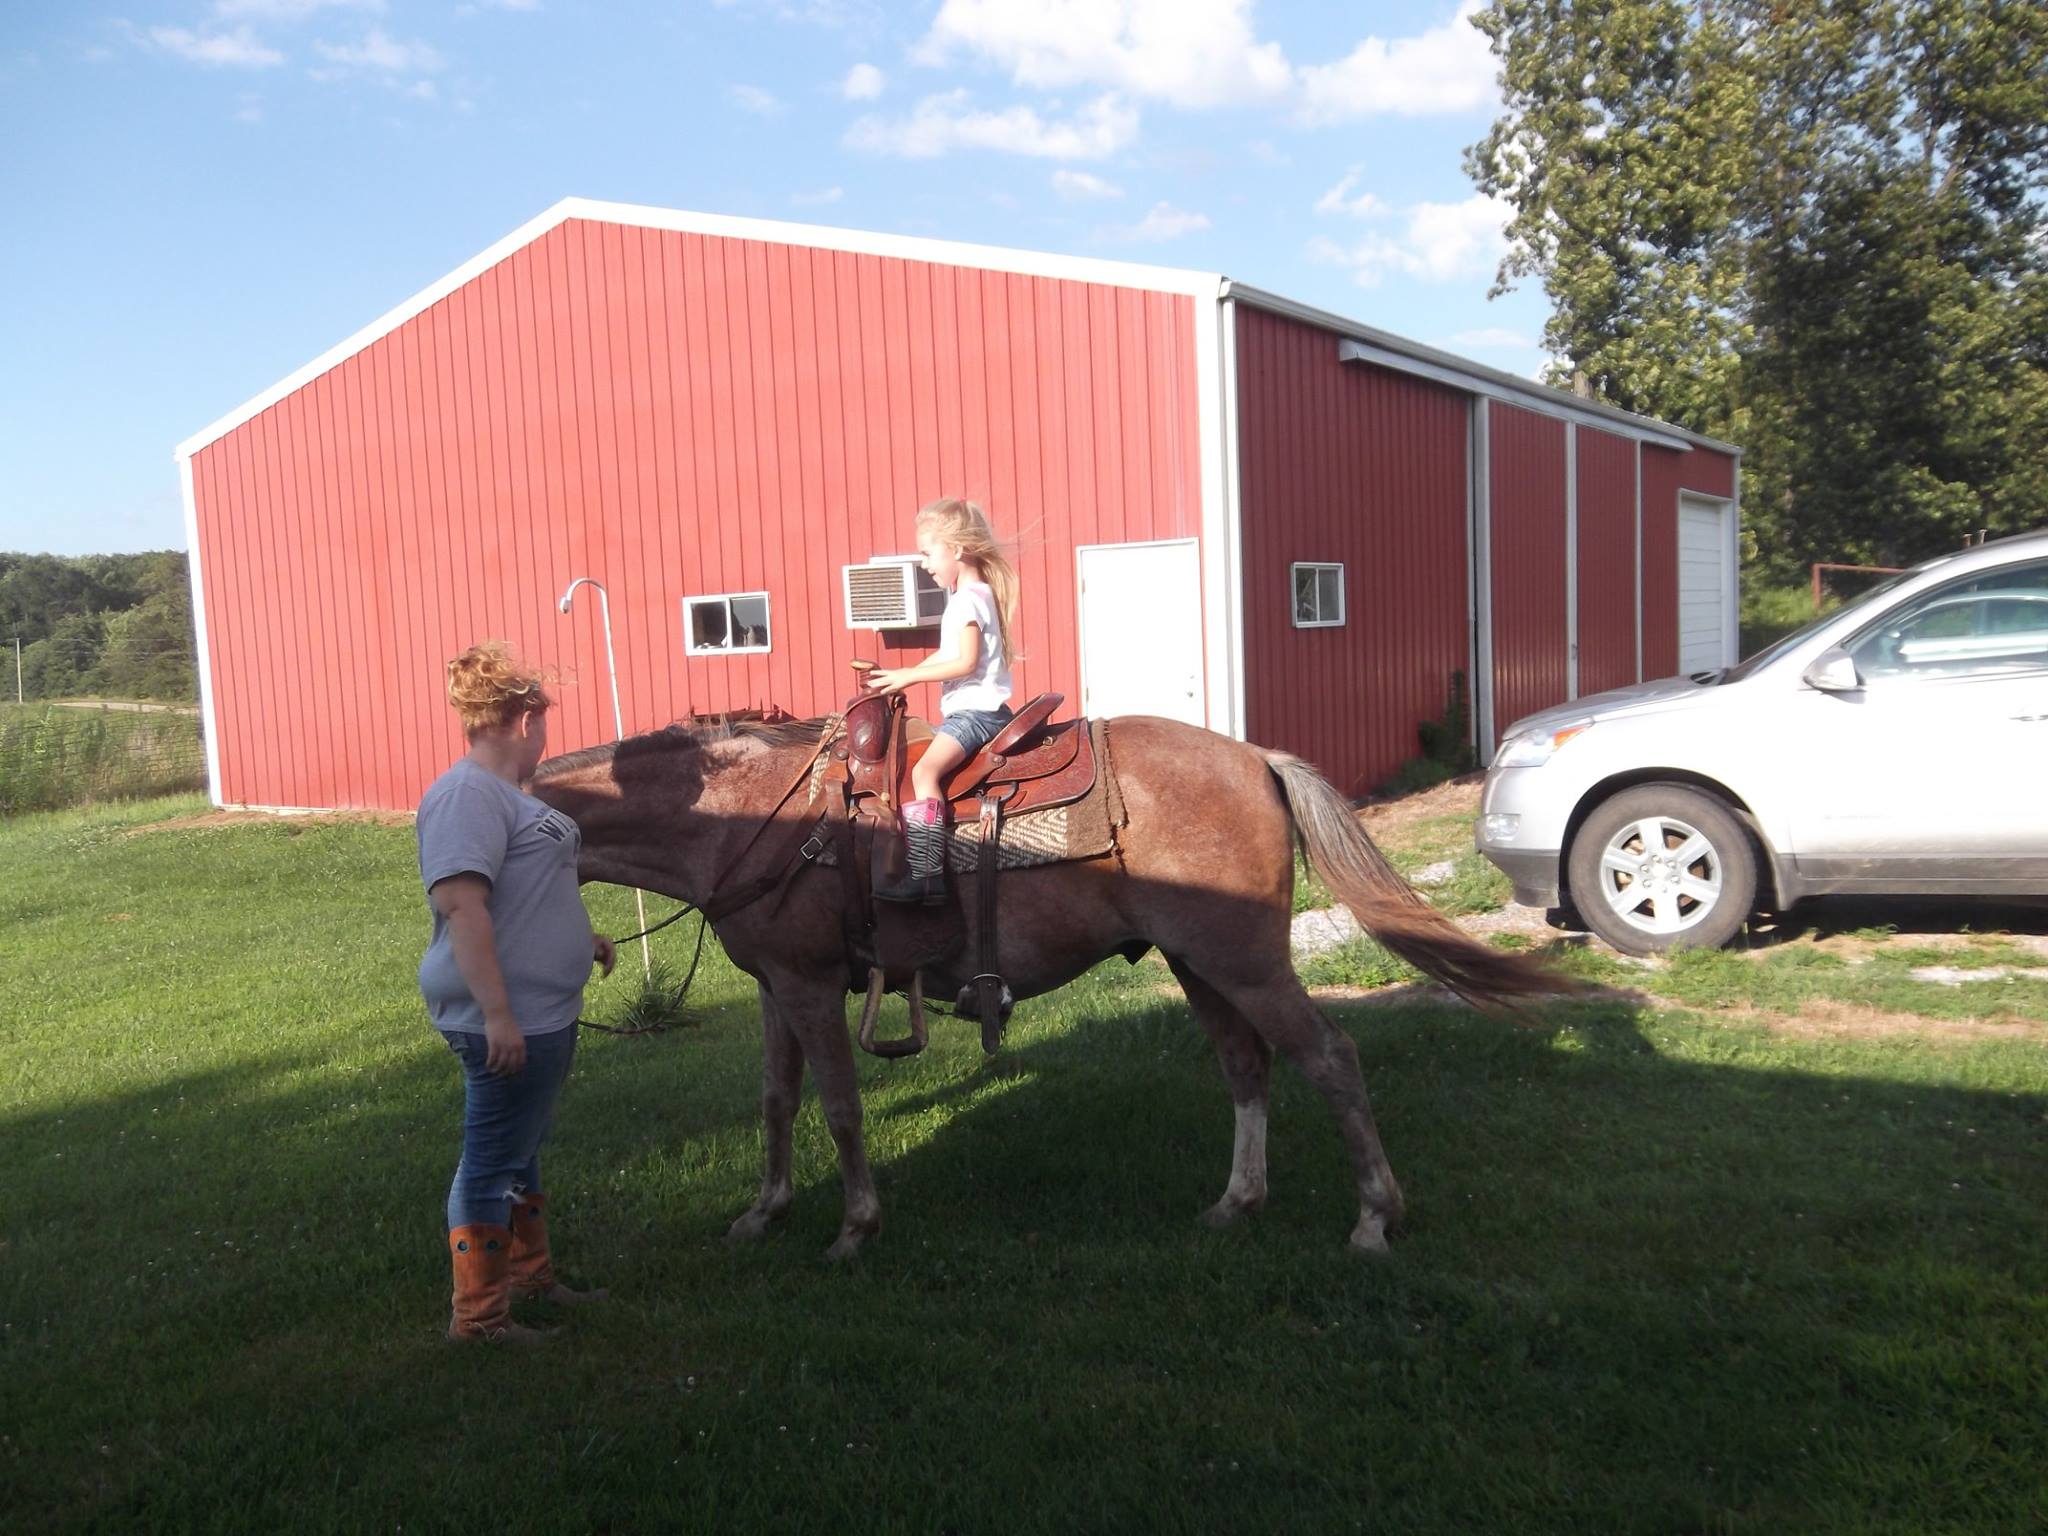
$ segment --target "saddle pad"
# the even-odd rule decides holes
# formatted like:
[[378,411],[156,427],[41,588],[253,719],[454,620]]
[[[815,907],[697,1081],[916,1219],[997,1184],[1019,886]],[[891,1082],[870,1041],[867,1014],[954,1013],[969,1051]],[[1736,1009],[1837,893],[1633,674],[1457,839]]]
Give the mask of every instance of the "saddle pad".
[[[1118,830],[1126,824],[1125,808],[1116,781],[1109,747],[1107,721],[1090,720],[1098,773],[1093,790],[1076,802],[1004,818],[1001,830],[998,869],[1024,868],[1103,856],[1115,850]],[[980,864],[980,824],[970,816],[949,826],[948,868],[955,872],[973,872]],[[830,843],[818,862],[836,864],[836,852]]]

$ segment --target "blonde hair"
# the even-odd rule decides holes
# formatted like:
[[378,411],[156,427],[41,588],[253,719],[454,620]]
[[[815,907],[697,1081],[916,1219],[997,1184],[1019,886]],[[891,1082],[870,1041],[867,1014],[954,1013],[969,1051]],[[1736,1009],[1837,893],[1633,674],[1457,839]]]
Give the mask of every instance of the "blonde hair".
[[554,702],[545,690],[546,676],[539,670],[522,665],[503,641],[486,641],[473,646],[446,664],[448,700],[459,713],[466,735],[474,735],[482,729],[507,727],[524,715],[545,712]]
[[915,526],[920,535],[929,534],[958,549],[962,560],[973,567],[995,596],[1001,645],[1005,664],[1021,659],[1012,647],[1011,632],[1016,619],[1019,583],[1016,571],[994,534],[986,514],[978,504],[962,498],[942,498],[926,504],[916,515]]

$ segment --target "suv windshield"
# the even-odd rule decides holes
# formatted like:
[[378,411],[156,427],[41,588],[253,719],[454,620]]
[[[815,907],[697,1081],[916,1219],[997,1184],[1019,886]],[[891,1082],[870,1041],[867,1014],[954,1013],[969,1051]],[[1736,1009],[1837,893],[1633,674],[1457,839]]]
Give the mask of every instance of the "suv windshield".
[[1803,642],[1822,626],[1833,623],[1845,614],[1868,606],[1907,580],[1952,557],[1943,556],[1890,576],[1866,591],[1847,607],[1823,614],[1789,634],[1780,638],[1721,674],[1716,681],[1721,684],[1737,682],[1751,675]]

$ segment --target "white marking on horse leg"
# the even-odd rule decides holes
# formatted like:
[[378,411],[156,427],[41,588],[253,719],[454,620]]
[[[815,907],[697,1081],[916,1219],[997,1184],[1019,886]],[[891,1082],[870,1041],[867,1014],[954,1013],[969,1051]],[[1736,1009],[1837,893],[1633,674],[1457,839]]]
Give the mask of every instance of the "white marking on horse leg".
[[1235,1132],[1230,1180],[1222,1198],[1204,1213],[1203,1220],[1209,1225],[1219,1227],[1229,1224],[1241,1215],[1258,1211],[1264,1205],[1267,1194],[1266,1160],[1265,1153],[1268,1115],[1266,1102],[1260,1101],[1235,1103]]

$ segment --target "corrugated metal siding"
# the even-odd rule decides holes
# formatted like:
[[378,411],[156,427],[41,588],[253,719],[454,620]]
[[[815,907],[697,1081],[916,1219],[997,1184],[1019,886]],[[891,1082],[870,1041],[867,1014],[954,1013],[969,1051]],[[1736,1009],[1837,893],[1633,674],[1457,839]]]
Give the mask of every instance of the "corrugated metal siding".
[[[1306,757],[1353,796],[1364,793],[1420,751],[1417,724],[1444,714],[1453,673],[1470,671],[1467,497],[1469,426],[1466,396],[1429,382],[1360,363],[1338,363],[1336,336],[1312,326],[1240,305],[1237,326],[1246,712],[1250,739]],[[1294,629],[1289,566],[1295,561],[1336,561],[1345,566],[1347,622],[1342,628]]]
[[1734,496],[1735,458],[1705,448],[1683,453],[1646,444],[1642,449],[1643,561],[1643,666],[1646,679],[1671,676],[1678,670],[1678,566],[1677,521],[1679,494],[1683,489],[1725,498]]
[[[799,714],[828,711],[847,693],[846,659],[879,653],[875,634],[843,626],[840,565],[913,548],[912,512],[941,493],[974,496],[1022,547],[1021,694],[1052,687],[1077,697],[1075,545],[1199,535],[1201,507],[1193,300],[1184,296],[574,220],[557,227],[193,457],[224,799],[234,803],[407,807],[462,745],[441,693],[441,662],[478,638],[502,637],[563,675],[551,745],[561,751],[611,738],[611,714],[597,596],[585,588],[566,619],[553,606],[571,578],[592,575],[609,587],[626,730],[646,730],[681,715],[774,703]],[[765,654],[691,658],[682,649],[684,595],[768,590],[774,648]]]
[[1497,735],[1521,717],[1568,698],[1568,623],[1565,422],[1496,401],[1490,406],[1490,474],[1494,719]]
[[1630,440],[1580,425],[1576,431],[1578,670],[1578,691],[1581,696],[1636,682],[1636,609],[1635,444]]

